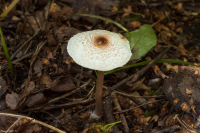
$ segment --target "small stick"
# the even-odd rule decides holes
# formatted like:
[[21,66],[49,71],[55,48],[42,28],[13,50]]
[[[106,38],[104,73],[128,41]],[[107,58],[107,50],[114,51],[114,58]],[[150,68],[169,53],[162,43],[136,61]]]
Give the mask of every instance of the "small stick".
[[84,104],[89,102],[93,100],[94,99],[91,99],[93,95],[92,93],[89,98],[85,100],[75,102],[71,103],[67,103],[56,105],[50,105],[43,108],[41,109],[45,110],[49,110],[59,108],[73,106],[79,104]]
[[12,60],[24,46],[29,42],[37,35],[39,34],[37,33],[39,33],[41,29],[38,29],[32,37],[30,38],[25,42],[12,54],[11,59]]
[[159,99],[161,100],[156,100],[142,104],[132,108],[120,111],[112,113],[115,114],[117,114],[126,112],[132,110],[136,108],[138,108],[145,105],[152,103],[153,103],[157,102],[162,101],[167,99]]
[[95,103],[93,104],[91,104],[87,106],[84,106],[84,109],[83,109],[79,111],[75,113],[78,114],[86,110],[87,109],[92,108],[90,107],[97,105]]
[[[35,52],[33,51],[25,55],[20,58],[16,59],[17,60],[12,61],[12,63],[16,63],[30,56]],[[7,62],[2,68],[0,71],[6,69],[8,66]]]
[[119,91],[114,90],[113,92],[114,92],[121,95],[129,97],[139,98],[143,97],[141,98],[161,98],[165,97],[165,95],[161,95],[149,96],[136,96],[129,94],[124,93]]
[[[21,49],[23,49],[24,46],[26,46],[26,44],[30,41],[39,33],[41,29],[37,30],[35,34],[25,42],[14,52],[10,58],[12,60],[18,53]],[[8,64],[6,62],[4,65],[0,70],[0,72],[7,68]]]
[[43,122],[30,117],[25,116],[21,115],[12,114],[8,113],[0,113],[0,116],[8,116],[18,118],[22,118],[27,119],[33,122],[34,123],[36,123],[46,127],[59,133],[67,133],[57,128]]
[[[121,107],[118,100],[117,96],[115,92],[113,92],[112,91],[111,96],[113,100],[112,100],[117,110],[118,111],[122,111]],[[120,118],[121,122],[124,127],[124,133],[129,133],[129,128],[125,117],[124,114],[120,114]]]
[[37,57],[37,56],[42,48],[47,42],[47,40],[46,40],[42,42],[41,42],[38,44],[34,54],[32,56],[30,63],[30,67],[28,77],[29,80],[32,75],[32,66],[34,62]]
[[[58,101],[64,98],[73,94],[77,91],[81,89],[82,88],[83,88],[89,84],[92,80],[93,79],[89,79],[88,81],[79,88],[75,89],[74,90],[59,97],[57,97],[51,100],[47,103],[39,106],[38,107],[30,108],[27,110],[24,111],[26,112],[27,111],[38,110],[43,108],[47,108],[46,107],[48,108],[46,110],[50,109],[47,107],[50,107],[51,110],[51,107],[56,108],[60,108],[56,106],[63,106],[61,105],[65,106],[69,106],[76,104],[79,104],[75,102],[67,104],[67,105],[66,104],[62,105],[64,104],[58,105],[56,105],[48,106],[48,105]],[[82,100],[84,101],[79,101],[82,102],[87,102],[87,99],[86,101]],[[42,109],[44,110],[46,109]]]
[[162,56],[172,47],[170,45],[161,53],[153,60],[147,65],[143,68],[141,70],[125,79],[120,82],[109,88],[110,90],[114,90],[131,79],[133,79],[132,83],[133,82],[134,82],[138,80],[145,72],[146,71],[151,67],[161,58],[162,58]]
[[[34,34],[34,30],[26,15],[25,14],[24,8],[23,7],[22,0],[20,0],[20,4],[23,16],[24,16],[28,24],[32,31],[32,34]],[[37,20],[36,19],[36,21],[37,21]]]
[[[104,116],[106,119],[106,123],[111,123],[115,122],[115,117],[114,119],[113,113],[112,100],[110,94],[105,98],[106,100],[105,99],[104,110]],[[119,133],[119,129],[117,125],[115,125],[111,128],[113,129],[113,133]]]
[[66,107],[73,106],[79,104],[84,104],[94,100],[93,98],[92,100],[93,92],[88,99],[84,100],[71,103],[58,104],[45,106],[46,105],[38,106],[40,107],[31,108],[27,110],[25,110],[25,112],[30,111],[39,110],[40,109],[45,110],[49,110],[53,109]]
[[0,27],[8,26],[9,24],[13,24],[18,25],[16,24],[23,21],[23,19],[21,18],[17,20],[12,20],[4,22],[0,24]]
[[50,113],[44,110],[42,110],[39,112],[45,113],[49,115],[59,122],[61,124],[63,124],[60,120]]
[[166,18],[171,14],[169,12],[167,15],[160,19],[156,22],[151,25],[151,27],[153,27],[160,22]]
[[21,119],[22,118],[18,118],[7,130],[6,132],[9,132]]
[[195,132],[198,132],[196,129],[187,124],[178,117],[178,114],[176,114],[174,118],[174,119],[178,121],[180,125],[181,124],[188,132],[193,132],[191,133]]
[[182,128],[178,125],[173,125],[175,126],[168,127],[164,129],[163,129],[152,133],[167,133],[168,132],[169,133],[178,131]]
[[81,86],[79,86],[81,87],[74,90],[69,93],[67,93],[63,95],[53,99],[48,102],[48,104],[53,103],[60,100],[73,94],[82,88],[83,88],[89,84],[92,80],[93,79],[89,79],[86,83]]

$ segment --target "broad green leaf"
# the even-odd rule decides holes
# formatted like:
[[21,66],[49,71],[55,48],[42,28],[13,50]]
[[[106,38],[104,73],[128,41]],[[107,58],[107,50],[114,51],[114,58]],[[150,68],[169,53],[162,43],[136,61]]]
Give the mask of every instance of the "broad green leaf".
[[[133,31],[129,32],[130,34],[130,39],[129,39],[131,50],[132,48],[132,54],[133,52],[131,59],[129,60],[133,60],[141,58],[141,56],[142,56],[148,52],[151,48],[155,46],[157,42],[157,38],[155,33],[153,29],[150,25],[146,24],[144,24],[140,29]],[[124,34],[128,37],[129,37],[129,34],[128,33]]]

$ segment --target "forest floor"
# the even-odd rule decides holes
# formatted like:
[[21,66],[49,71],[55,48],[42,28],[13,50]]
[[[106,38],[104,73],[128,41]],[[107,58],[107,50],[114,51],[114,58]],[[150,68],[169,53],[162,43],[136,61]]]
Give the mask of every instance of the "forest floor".
[[[200,132],[200,101],[199,97],[200,93],[200,38],[200,2],[196,0],[87,0],[32,0],[0,0],[0,26],[3,34],[0,43],[0,132],[33,133],[63,132],[74,133],[149,133],[153,132],[158,133],[175,132],[179,133],[194,132]],[[129,61],[123,68],[105,73],[103,92],[103,114],[101,118],[92,120],[88,118],[95,108],[95,83],[97,77],[95,71],[78,65],[69,55],[67,51],[67,45],[70,38],[78,33],[98,29],[119,33],[125,36],[125,31],[118,25],[115,22],[122,25],[129,31],[139,31],[145,25],[149,25],[153,30],[157,38],[155,45],[137,60]],[[6,56],[2,38],[4,38],[9,54],[12,63],[12,67],[8,65],[9,60]],[[105,20],[81,15],[76,14],[89,14],[104,17]],[[106,127],[107,124],[115,125],[110,128]],[[143,43],[143,50],[147,44]],[[114,22],[105,21],[109,19]],[[10,12],[5,12],[10,8]],[[154,43],[150,41],[148,44]]]

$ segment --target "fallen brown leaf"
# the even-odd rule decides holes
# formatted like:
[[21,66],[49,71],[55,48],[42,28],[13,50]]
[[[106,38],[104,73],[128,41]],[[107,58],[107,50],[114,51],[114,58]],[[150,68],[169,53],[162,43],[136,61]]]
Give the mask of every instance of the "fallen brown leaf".
[[27,106],[31,107],[40,103],[44,102],[46,98],[45,98],[43,93],[38,93],[36,94],[31,96],[28,102]]
[[14,93],[8,94],[6,96],[6,102],[8,106],[12,109],[15,109],[15,106],[16,108],[20,99],[20,96],[16,93],[12,92]]
[[186,94],[192,94],[193,90],[189,89],[186,89]]
[[51,14],[53,16],[55,13],[60,11],[61,9],[61,7],[57,4],[54,2],[52,2],[49,9],[49,14]]
[[45,87],[49,87],[50,86],[52,82],[51,78],[48,74],[44,74],[38,78],[38,82],[39,84],[43,84],[47,86]]
[[134,21],[132,22],[133,28],[136,28],[141,27],[141,23],[138,21]]
[[64,77],[66,78],[62,78],[56,85],[51,88],[52,91],[57,91],[59,92],[62,91],[60,92],[65,91],[69,91],[75,88],[75,86],[71,79],[68,77]]
[[37,59],[35,63],[33,69],[34,67],[35,74],[36,72],[38,77],[42,75],[43,63],[42,65],[43,62],[41,58]]
[[143,116],[144,113],[143,112],[140,108],[133,109],[134,111],[133,115],[135,115],[138,119],[142,116]]
[[30,92],[35,88],[35,84],[32,80],[31,82],[29,82],[27,86],[25,88],[22,93],[22,97],[27,96],[29,93],[30,95]]
[[132,13],[132,8],[129,4],[128,8],[123,8],[123,9],[125,13],[121,16],[124,18]]
[[42,128],[39,124],[35,124],[33,127],[33,131],[38,132],[42,130]]
[[140,124],[144,125],[148,125],[148,122],[151,118],[151,116],[150,116],[146,118],[145,116],[141,116],[141,117],[136,120],[138,120]]

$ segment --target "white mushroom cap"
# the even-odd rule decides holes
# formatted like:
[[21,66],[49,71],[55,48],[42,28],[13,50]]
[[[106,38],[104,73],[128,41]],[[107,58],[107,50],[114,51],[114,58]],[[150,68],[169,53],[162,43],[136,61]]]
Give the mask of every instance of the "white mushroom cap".
[[92,30],[94,31],[90,31],[79,33],[75,35],[71,38],[70,39],[68,43],[67,50],[69,54],[77,64],[90,69],[104,71],[108,71],[118,67],[120,67],[127,63],[131,57],[132,54],[130,48],[129,42],[125,37],[120,34],[119,34],[104,30]]

